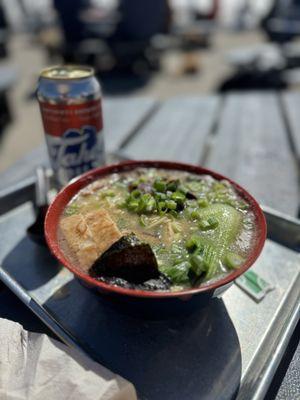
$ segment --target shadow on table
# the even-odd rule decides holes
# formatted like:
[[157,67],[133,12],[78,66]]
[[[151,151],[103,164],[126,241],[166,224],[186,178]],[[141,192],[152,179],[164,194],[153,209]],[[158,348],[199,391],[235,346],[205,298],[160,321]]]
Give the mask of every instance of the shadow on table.
[[11,276],[15,278],[19,284],[28,290],[33,290],[45,284],[56,275],[57,275],[61,267],[57,261],[53,258],[48,249],[32,242],[26,235],[13,249],[5,258],[2,263],[2,266]]
[[113,306],[94,292],[85,288],[76,280],[72,280],[50,298],[44,306],[67,331],[72,334],[88,354],[108,368],[134,383],[141,399],[161,400],[204,399],[228,400],[234,398],[239,386],[241,375],[241,352],[237,335],[223,302],[216,299],[207,307],[187,317],[173,318],[157,321],[133,317],[117,312]]
[[133,382],[142,400],[177,400],[190,399],[229,400],[235,396],[239,386],[241,375],[241,352],[237,334],[223,302],[215,299],[205,308],[200,309],[188,316],[174,317],[157,321],[129,316],[117,311],[112,303],[80,284],[78,280],[73,279],[67,283],[51,279],[60,272],[59,266],[47,250],[34,244],[27,238],[23,238],[5,258],[2,266],[20,285],[28,290],[34,290],[35,301],[42,305],[63,329],[71,335],[88,354],[108,368]]
[[21,300],[16,297],[14,293],[10,291],[6,286],[0,293],[0,318],[8,319],[9,320],[14,321],[22,325],[25,330],[41,333],[46,333],[48,336],[55,337],[54,333],[24,304]]

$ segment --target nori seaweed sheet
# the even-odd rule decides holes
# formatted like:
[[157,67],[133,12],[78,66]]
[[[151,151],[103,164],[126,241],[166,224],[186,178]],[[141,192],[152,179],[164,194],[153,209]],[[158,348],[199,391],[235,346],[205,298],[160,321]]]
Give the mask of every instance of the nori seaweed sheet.
[[160,275],[156,258],[149,244],[140,241],[134,234],[130,234],[121,238],[116,242],[98,258],[89,270],[90,275],[94,277],[120,278],[130,283],[136,284],[140,284],[153,279],[158,279]]
[[147,291],[166,291],[170,289],[171,285],[171,281],[167,276],[160,272],[159,278],[151,279],[139,284],[129,282],[121,278],[115,277],[96,277],[96,279],[107,284],[122,287],[127,289],[131,289]]

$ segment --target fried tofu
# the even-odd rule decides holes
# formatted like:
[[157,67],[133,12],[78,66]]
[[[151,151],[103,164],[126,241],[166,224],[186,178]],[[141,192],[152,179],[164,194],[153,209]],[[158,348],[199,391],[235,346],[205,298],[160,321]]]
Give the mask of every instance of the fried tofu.
[[90,267],[102,253],[106,251],[110,246],[122,237],[121,233],[107,211],[102,209],[90,212],[85,215],[77,214],[62,218],[60,225],[61,230],[71,251],[75,253],[80,265],[84,270],[88,270]]
[[114,243],[121,238],[122,235],[117,226],[113,221],[107,211],[103,209],[101,209],[94,212],[91,212],[85,215],[85,220],[95,242],[100,255],[110,247]]

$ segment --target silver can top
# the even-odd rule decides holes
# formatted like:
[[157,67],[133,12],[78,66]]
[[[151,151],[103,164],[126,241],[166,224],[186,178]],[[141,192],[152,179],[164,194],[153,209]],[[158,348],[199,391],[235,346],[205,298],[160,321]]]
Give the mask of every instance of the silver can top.
[[54,66],[43,69],[40,74],[40,78],[55,80],[64,80],[81,79],[88,78],[94,76],[94,69],[90,67],[86,66],[68,65],[61,66]]

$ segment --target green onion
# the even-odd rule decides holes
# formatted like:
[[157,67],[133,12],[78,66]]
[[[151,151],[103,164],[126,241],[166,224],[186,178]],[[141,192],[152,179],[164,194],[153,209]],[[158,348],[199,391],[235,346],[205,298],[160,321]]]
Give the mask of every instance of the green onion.
[[178,212],[174,210],[169,210],[169,214],[175,218],[179,217],[178,216]]
[[186,241],[185,246],[188,251],[193,252],[196,250],[201,248],[202,247],[201,238],[197,235],[193,235]]
[[142,193],[141,192],[140,190],[136,189],[134,190],[130,193],[130,195],[131,197],[136,199],[140,197]]
[[190,215],[193,220],[200,219],[201,219],[201,215],[199,211],[200,210],[194,209],[191,213]]
[[216,192],[220,192],[220,191],[222,192],[227,190],[227,188],[223,183],[219,182],[215,182],[213,185],[213,188],[212,189]]
[[173,200],[166,200],[165,205],[166,203],[166,207],[170,210],[176,210],[177,206],[177,203]]
[[197,193],[199,193],[203,191],[205,185],[204,182],[198,181],[191,181],[186,183],[186,187],[192,192]]
[[106,190],[101,192],[100,191],[100,195],[102,198],[109,197],[113,197],[117,194],[114,191],[110,190]]
[[199,199],[197,202],[199,206],[199,207],[204,208],[208,206],[209,205],[209,201],[208,203],[207,199],[206,199],[202,198],[204,199]]
[[138,213],[150,213],[155,209],[156,205],[155,199],[149,194],[147,193],[145,194],[144,194],[140,197],[138,207]]
[[179,192],[177,191],[173,193],[172,192],[171,199],[177,202],[178,203],[183,203],[186,197],[185,196],[182,192]]
[[146,205],[146,211],[149,213],[155,210],[156,208],[156,202],[154,198],[152,196],[148,201]]
[[200,219],[199,224],[198,222],[198,227],[203,231],[212,230],[216,228],[219,224],[218,220],[213,216],[212,216],[205,219]]
[[161,180],[155,180],[153,184],[154,189],[158,191],[159,192],[165,192],[167,187],[167,186],[166,182],[165,182]]
[[165,213],[167,210],[166,202],[165,201],[162,201],[158,202],[158,211],[162,213]]
[[137,212],[139,208],[139,202],[138,200],[130,199],[130,200],[127,204],[127,208],[131,211]]
[[157,192],[155,194],[156,199],[159,200],[165,200],[167,199],[167,195],[165,193]]
[[187,187],[182,184],[180,184],[177,188],[177,190],[185,194],[186,195],[189,191]]
[[206,272],[207,267],[205,262],[202,256],[197,254],[194,254],[190,257],[191,269],[198,278],[203,272]]
[[237,203],[237,208],[239,208],[241,210],[247,210],[249,208],[249,204],[248,204],[244,201],[242,200]]
[[235,269],[239,268],[242,263],[244,262],[244,258],[239,255],[239,254],[231,252],[227,253],[224,259],[224,263],[227,268],[231,269]]
[[167,183],[167,190],[173,192],[175,192],[177,189],[179,182],[178,180],[173,180],[175,181],[171,181]]
[[146,227],[148,223],[148,218],[143,214],[142,214],[139,219],[140,224],[141,226]]
[[138,180],[136,180],[132,182],[131,181],[130,186],[132,188],[137,188],[140,183],[140,181]]
[[68,217],[69,216],[79,213],[79,208],[77,204],[71,204],[69,205],[68,205],[65,211],[65,213]]

